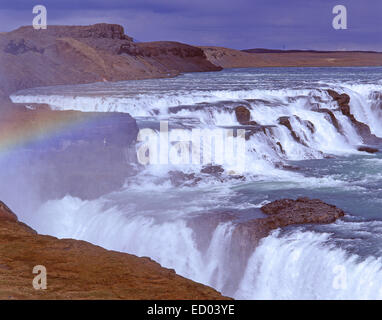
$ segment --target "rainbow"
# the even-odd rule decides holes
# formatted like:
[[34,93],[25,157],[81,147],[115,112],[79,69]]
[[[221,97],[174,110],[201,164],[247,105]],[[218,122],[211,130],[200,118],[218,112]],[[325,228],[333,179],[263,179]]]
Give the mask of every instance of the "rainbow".
[[79,125],[93,121],[98,115],[94,113],[84,113],[76,111],[58,111],[42,110],[36,111],[27,110],[25,111],[18,111],[3,115],[0,114],[0,155],[3,155],[8,152],[22,147],[26,147],[31,144],[42,143],[47,140],[50,140],[56,136],[66,132],[69,132]]

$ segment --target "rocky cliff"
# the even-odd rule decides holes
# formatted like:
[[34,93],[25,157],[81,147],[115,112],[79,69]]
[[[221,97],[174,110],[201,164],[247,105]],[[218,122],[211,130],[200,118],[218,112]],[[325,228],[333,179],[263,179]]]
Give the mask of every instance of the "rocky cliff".
[[[54,237],[40,235],[23,223],[18,222],[17,218],[5,204],[0,201],[0,299],[227,299],[211,288],[179,276],[172,270],[163,268],[157,263],[148,258],[141,258],[128,254],[106,250],[86,242],[68,239],[60,240]],[[32,285],[32,281],[35,276],[32,272],[35,265],[42,265],[46,267],[47,273],[47,290],[35,290]]]
[[33,87],[67,84],[87,83],[101,81],[113,81],[175,76],[183,72],[216,71],[222,69],[208,61],[202,49],[184,44],[173,42],[136,43],[129,37],[124,34],[123,26],[110,24],[98,24],[90,26],[50,26],[45,30],[35,30],[31,27],[23,27],[11,32],[0,34],[0,87],[3,94],[8,95],[16,90]]

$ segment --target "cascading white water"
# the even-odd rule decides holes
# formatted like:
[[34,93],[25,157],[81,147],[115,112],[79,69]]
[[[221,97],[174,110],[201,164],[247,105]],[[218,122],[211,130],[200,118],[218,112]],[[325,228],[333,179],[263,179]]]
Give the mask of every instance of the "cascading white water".
[[[212,233],[210,242],[204,251],[199,248],[196,240],[199,234],[189,226],[185,218],[171,219],[160,217],[129,214],[114,207],[105,208],[104,200],[84,201],[69,196],[61,200],[50,201],[42,206],[35,216],[27,222],[40,233],[53,235],[62,238],[72,238],[85,240],[112,250],[126,252],[140,256],[149,256],[163,266],[175,269],[178,274],[213,287],[227,295],[241,299],[382,299],[382,259],[352,255],[328,242],[331,234],[308,231],[297,231],[282,236],[278,230],[262,240],[250,256],[242,274],[234,274],[230,268],[230,264],[236,253],[231,245],[232,232],[236,226],[229,222],[218,224]],[[341,229],[351,228],[351,224],[342,224]]]
[[[194,91],[187,93],[172,89],[162,93],[117,94],[112,90],[109,95],[100,96],[95,94],[77,93],[74,97],[68,94],[62,95],[53,94],[41,95],[36,88],[36,93],[30,94],[21,92],[11,97],[14,102],[35,103],[48,103],[52,108],[61,109],[72,109],[86,111],[111,111],[128,112],[133,116],[153,117],[187,124],[190,119],[196,119],[201,127],[232,126],[238,125],[234,112],[234,107],[244,103],[250,111],[252,119],[261,125],[275,127],[265,129],[264,133],[260,130],[251,136],[247,144],[248,164],[258,164],[248,168],[253,173],[260,173],[267,164],[259,164],[265,162],[275,163],[286,160],[320,159],[327,153],[338,155],[357,152],[356,147],[362,143],[362,138],[358,136],[349,119],[340,112],[337,105],[328,95],[325,91],[315,89],[249,90],[218,90]],[[351,88],[344,91],[350,95],[352,112],[362,121],[369,125],[375,133],[379,134],[380,128],[377,124],[377,112],[373,106],[374,102],[364,98],[365,94],[371,95],[375,87],[365,86]],[[279,123],[278,118],[288,116],[294,131],[303,142],[303,144],[292,138],[290,130]],[[317,112],[316,107],[332,110],[343,132],[339,132],[327,114]],[[207,108],[195,108],[200,102],[213,104]],[[307,125],[307,121],[313,124],[314,133]],[[176,111],[170,108],[184,106]],[[345,89],[336,89],[341,92]]]
[[327,243],[330,234],[321,234],[313,232],[295,232],[286,236],[280,236],[278,231],[265,238],[249,259],[246,271],[234,297],[241,299],[352,299],[382,299],[382,259],[370,257],[362,259],[355,255],[350,255],[343,250]]
[[352,112],[358,120],[369,125],[372,133],[378,136],[382,136],[382,128],[381,124],[382,118],[382,110],[381,97],[380,93],[381,87],[377,85],[349,85],[344,91],[351,96],[351,102],[350,106]]

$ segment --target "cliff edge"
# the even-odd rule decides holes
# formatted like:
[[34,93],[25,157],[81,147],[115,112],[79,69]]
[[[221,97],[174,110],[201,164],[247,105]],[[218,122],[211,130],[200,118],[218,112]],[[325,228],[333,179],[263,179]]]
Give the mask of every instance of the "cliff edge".
[[45,30],[37,30],[27,26],[0,35],[0,86],[3,96],[18,90],[32,87],[87,83],[103,81],[116,81],[138,79],[170,77],[185,72],[218,71],[222,69],[208,61],[202,49],[192,46],[176,42],[159,42],[135,43],[132,38],[124,34],[124,28],[119,25],[101,23],[89,26],[50,26]]
[[[50,236],[40,235],[24,224],[19,222],[16,216],[4,203],[0,202],[0,299],[193,299],[227,299],[211,288],[179,276],[172,270],[164,268],[157,263],[148,258],[140,258],[133,255],[118,252],[110,251],[83,241],[68,239],[60,240]],[[42,265],[46,267],[47,273],[47,290],[35,290],[31,283],[35,276],[32,272],[35,265]]]

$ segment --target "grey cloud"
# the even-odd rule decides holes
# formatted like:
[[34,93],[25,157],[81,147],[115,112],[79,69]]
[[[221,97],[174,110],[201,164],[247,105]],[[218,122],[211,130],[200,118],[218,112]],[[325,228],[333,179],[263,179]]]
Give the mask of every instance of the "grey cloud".
[[[217,45],[238,48],[265,47],[280,48],[284,45],[288,48],[317,49],[336,49],[343,47],[354,49],[382,50],[381,34],[382,30],[382,0],[340,0],[348,9],[348,17],[349,29],[340,31],[332,29],[331,22],[334,16],[331,11],[339,0],[180,0],[116,0],[102,1],[46,0],[38,2],[48,7],[48,24],[86,24],[102,22],[120,23],[124,26],[128,34],[143,41],[158,40],[171,40],[203,45]],[[32,19],[31,11],[35,1],[19,0],[1,0],[0,5],[0,31],[8,31],[20,25],[30,24]]]

